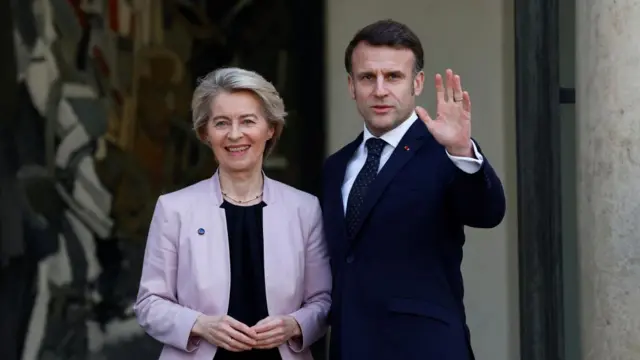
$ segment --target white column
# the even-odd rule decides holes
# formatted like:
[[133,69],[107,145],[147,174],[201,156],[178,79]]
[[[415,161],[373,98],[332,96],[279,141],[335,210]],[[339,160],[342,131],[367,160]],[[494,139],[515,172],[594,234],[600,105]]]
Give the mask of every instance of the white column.
[[640,360],[640,0],[576,0],[577,40],[577,161],[578,237],[581,279],[582,354],[584,360]]

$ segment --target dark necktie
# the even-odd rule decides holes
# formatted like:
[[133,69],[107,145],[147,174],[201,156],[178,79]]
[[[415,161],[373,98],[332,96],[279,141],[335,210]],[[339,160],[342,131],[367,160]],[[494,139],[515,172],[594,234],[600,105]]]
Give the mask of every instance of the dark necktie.
[[367,190],[377,175],[379,167],[381,153],[386,144],[386,141],[376,138],[371,138],[366,141],[365,145],[367,149],[367,158],[364,165],[358,174],[348,196],[346,215],[347,235],[352,236],[354,232],[360,216],[360,211],[366,195]]

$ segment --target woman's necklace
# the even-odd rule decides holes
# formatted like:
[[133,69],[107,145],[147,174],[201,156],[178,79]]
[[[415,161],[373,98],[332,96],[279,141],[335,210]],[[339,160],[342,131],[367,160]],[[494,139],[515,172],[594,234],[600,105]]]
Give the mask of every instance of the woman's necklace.
[[241,204],[248,203],[256,200],[262,196],[264,192],[260,192],[258,195],[251,199],[247,200],[238,200],[232,197],[227,193],[221,190],[223,196],[226,197],[236,203]]

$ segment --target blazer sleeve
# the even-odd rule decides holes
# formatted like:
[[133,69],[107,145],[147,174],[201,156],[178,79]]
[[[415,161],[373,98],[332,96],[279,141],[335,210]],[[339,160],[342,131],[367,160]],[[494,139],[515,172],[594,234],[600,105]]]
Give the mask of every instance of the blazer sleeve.
[[176,288],[176,283],[178,260],[177,245],[179,233],[179,226],[177,214],[169,214],[163,203],[162,195],[158,200],[156,205],[148,234],[138,295],[134,310],[138,322],[141,326],[150,336],[163,343],[188,352],[196,350],[200,340],[191,336],[191,330],[196,320],[201,313],[182,306],[177,303]]
[[306,246],[304,292],[304,300],[301,308],[295,312],[291,314],[299,324],[302,331],[302,337],[289,340],[288,344],[293,352],[302,352],[322,337],[328,329],[327,319],[331,304],[331,296],[332,278],[327,247],[324,237],[321,208],[318,199],[314,198],[313,204],[310,208],[309,217],[310,226],[306,241]]
[[[483,162],[479,170],[472,174],[466,173],[458,168],[449,160],[453,167],[453,175],[450,188],[450,195],[453,201],[454,210],[462,223],[467,226],[479,228],[492,228],[500,224],[504,217],[506,210],[506,202],[504,190],[500,179],[483,153]],[[481,152],[479,145],[473,140],[476,145],[477,149]]]

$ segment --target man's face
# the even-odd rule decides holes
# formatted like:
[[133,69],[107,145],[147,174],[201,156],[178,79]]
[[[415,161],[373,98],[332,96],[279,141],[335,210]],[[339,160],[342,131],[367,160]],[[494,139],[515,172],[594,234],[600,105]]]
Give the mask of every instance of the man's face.
[[422,92],[424,81],[424,74],[421,70],[415,77],[413,73],[415,58],[411,50],[380,46],[372,46],[362,41],[354,50],[352,58],[352,73],[348,78],[349,89],[352,97],[356,102],[358,110],[363,117],[370,132],[377,137],[393,129],[406,120],[415,107],[415,98]]

